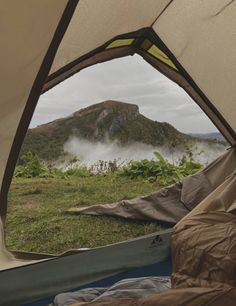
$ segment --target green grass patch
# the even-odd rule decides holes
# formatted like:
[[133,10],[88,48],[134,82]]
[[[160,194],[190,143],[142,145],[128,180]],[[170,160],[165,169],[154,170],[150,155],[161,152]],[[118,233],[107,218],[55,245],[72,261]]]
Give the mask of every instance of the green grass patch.
[[37,252],[42,252],[59,253],[68,249],[86,247],[93,247],[105,245],[129,239],[154,232],[160,229],[160,226],[156,223],[122,220],[109,217],[100,217],[82,215],[78,216],[67,215],[63,214],[65,210],[75,206],[80,207],[98,204],[110,203],[125,199],[129,199],[150,193],[159,189],[158,183],[145,182],[140,179],[131,179],[127,177],[120,177],[115,174],[94,176],[96,175],[86,177],[72,176],[68,178],[53,177],[45,178],[33,177],[35,178],[14,178],[10,189],[9,198],[9,205],[6,224],[6,242],[9,249]]

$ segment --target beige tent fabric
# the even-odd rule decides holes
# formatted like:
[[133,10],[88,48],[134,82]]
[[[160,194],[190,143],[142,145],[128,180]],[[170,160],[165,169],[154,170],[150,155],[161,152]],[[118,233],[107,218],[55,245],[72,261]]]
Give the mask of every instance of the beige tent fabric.
[[234,170],[232,174],[227,178],[226,178],[224,182],[220,185],[201,202],[196,208],[180,221],[177,225],[178,227],[182,222],[184,223],[186,219],[190,219],[193,216],[195,216],[199,214],[206,213],[213,211],[226,212],[232,212],[232,213],[236,212],[236,170]]
[[[175,58],[187,72],[192,80],[188,79],[189,86],[193,86],[194,81],[213,106],[206,106],[206,101],[200,101],[200,97],[196,99],[203,109],[207,108],[210,117],[216,122],[220,120],[214,118],[216,109],[222,115],[235,132],[236,126],[235,120],[236,110],[234,106],[235,97],[234,84],[236,73],[236,56],[234,51],[236,42],[235,31],[236,23],[235,12],[236,2],[229,0],[206,1],[203,6],[202,1],[191,0],[173,1],[164,0],[160,1],[152,0],[143,1],[139,0],[132,0],[128,1],[122,0],[109,2],[105,0],[80,0],[72,20],[58,51],[51,70],[51,75],[77,60],[83,61],[94,55],[95,50],[119,35],[130,33],[143,29],[153,29]],[[219,122],[218,126],[224,131],[224,127]],[[226,131],[230,140],[234,141]],[[81,69],[77,67],[77,71]]]
[[[215,288],[215,290],[224,288],[231,290],[231,293],[236,291],[236,216],[235,212],[236,204],[236,174],[235,172],[225,180],[219,187],[188,215],[177,224],[172,239],[172,254],[173,262],[172,287],[177,288],[202,287],[208,287]],[[224,297],[221,302],[226,305],[235,305],[236,296],[230,302]]]
[[175,232],[172,237],[172,243],[174,270],[172,277],[172,284],[174,288],[199,287],[221,287],[227,285],[232,287],[236,287],[236,215],[222,211],[212,211],[207,213],[203,213],[193,216],[187,218],[178,225]]
[[227,151],[206,167],[203,171],[207,177],[210,183],[213,187],[214,188],[218,187],[227,177],[233,173],[236,168],[236,149],[235,147]]
[[[17,1],[10,0],[0,3],[0,18],[1,22],[0,31],[1,36],[0,79],[1,89],[0,110],[0,146],[1,150],[0,167],[0,186],[1,186],[12,146],[21,119],[28,99],[32,91],[32,87],[37,87],[35,82],[52,40],[63,13],[67,5],[68,1],[64,0],[55,0],[49,1],[45,0],[32,2],[31,0]],[[0,221],[0,269],[6,269],[26,264],[25,260],[18,260],[6,250],[4,240],[4,231],[1,219]],[[7,196],[6,185],[10,183],[11,177],[7,177],[5,184],[5,191],[3,195],[3,185],[1,191],[1,200],[0,207],[3,211],[1,217],[5,218],[5,201]],[[16,144],[20,143],[20,138],[15,139]],[[38,99],[37,93],[32,99]],[[13,153],[14,158],[17,158],[17,153]],[[28,261],[27,264],[32,263],[32,261]]]
[[144,0],[120,0],[116,1],[98,0],[80,0],[69,27],[59,48],[52,67],[50,74],[54,72],[73,61],[94,50],[116,36],[122,34],[132,32],[151,25],[169,2],[172,2],[169,0]]
[[130,200],[123,200],[119,202],[111,204],[99,205],[94,205],[89,207],[81,208],[72,208],[66,211],[66,213],[73,214],[103,215],[125,218],[128,219],[153,221],[156,220],[170,223],[174,224],[178,222],[181,218],[185,216],[188,211],[180,201],[181,193],[181,184],[176,184],[172,186],[164,189],[160,191],[143,197]]
[[200,1],[192,0],[183,0],[179,1],[173,1],[164,14],[161,15],[153,26],[154,31],[158,34],[181,64],[187,71],[195,82],[219,111],[225,118],[235,131],[236,129],[235,85],[236,73],[236,51],[235,53],[236,39],[235,31],[236,25],[236,20],[235,16],[236,8],[236,2],[229,0]]
[[[149,221],[160,221],[175,224],[187,214],[191,208],[195,206],[207,195],[212,191],[212,189],[204,175],[201,173],[187,179],[183,183],[177,183],[169,187],[163,188],[159,191],[146,196],[130,200],[123,200],[117,203],[101,205],[95,205],[83,208],[72,208],[66,211],[67,213],[74,214],[104,215],[105,215],[129,219]],[[185,184],[193,190],[195,198],[188,195],[191,192],[185,186]],[[189,200],[189,202],[183,202],[183,199]],[[183,194],[186,192],[187,190],[187,194]]]
[[205,168],[203,171],[184,179],[182,183],[177,183],[167,188],[163,188],[159,191],[146,196],[130,200],[123,200],[117,203],[101,205],[95,205],[83,208],[72,208],[66,211],[71,214],[107,215],[112,216],[132,219],[167,222],[174,224],[178,222],[204,199],[208,195],[236,169],[236,153],[235,149],[231,149]]
[[8,158],[19,123],[32,87],[52,39],[56,28],[60,20],[66,5],[68,1],[62,0],[55,0],[49,1],[45,0],[32,2],[31,0],[17,1],[9,0],[1,3],[0,16],[1,23],[0,32],[1,37],[0,78],[1,89],[0,110],[0,146],[1,150],[0,167],[0,184],[1,186]]

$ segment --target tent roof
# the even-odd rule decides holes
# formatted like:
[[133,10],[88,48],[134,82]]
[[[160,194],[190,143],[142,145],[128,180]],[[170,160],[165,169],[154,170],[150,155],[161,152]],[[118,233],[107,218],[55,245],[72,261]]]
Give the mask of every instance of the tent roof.
[[236,57],[235,47],[236,43],[236,15],[236,2],[227,0],[202,1],[194,0],[169,1],[165,0],[119,0],[115,1],[101,0],[50,0],[33,1],[28,0],[18,1],[9,0],[2,3],[0,12],[1,22],[2,52],[0,78],[1,83],[0,142],[1,151],[0,166],[0,181],[1,187],[0,202],[0,213],[4,217],[6,210],[6,202],[7,194],[17,157],[40,93],[52,87],[82,69],[93,64],[119,57],[137,53],[160,71],[184,88],[193,98],[232,144],[236,143],[236,114],[235,99]]

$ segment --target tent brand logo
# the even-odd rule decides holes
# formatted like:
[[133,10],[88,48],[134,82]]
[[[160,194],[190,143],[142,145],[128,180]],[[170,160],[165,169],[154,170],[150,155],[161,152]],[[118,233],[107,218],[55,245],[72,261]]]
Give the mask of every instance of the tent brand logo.
[[149,248],[153,248],[156,247],[163,245],[164,242],[161,236],[157,235],[153,240],[151,243]]

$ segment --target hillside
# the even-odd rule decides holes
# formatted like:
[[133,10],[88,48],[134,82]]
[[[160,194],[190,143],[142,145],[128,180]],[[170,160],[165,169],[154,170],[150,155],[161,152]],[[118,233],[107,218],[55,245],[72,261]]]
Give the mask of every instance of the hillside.
[[189,134],[195,137],[203,138],[205,139],[209,139],[217,141],[226,142],[226,141],[223,135],[219,132],[214,132],[210,133],[199,133]]
[[41,125],[35,128],[28,130],[22,149],[21,154],[29,150],[37,154],[41,158],[48,161],[52,161],[64,155],[63,147],[65,142],[72,136],[87,140],[91,142],[100,142],[107,143],[114,141],[123,146],[138,142],[154,146],[165,146],[171,148],[178,148],[183,147],[190,143],[193,143],[198,139],[191,136],[181,133],[170,124],[153,121],[140,114],[139,109],[137,105],[114,101],[109,100],[99,103],[80,110],[68,117],[59,119],[49,123]]

